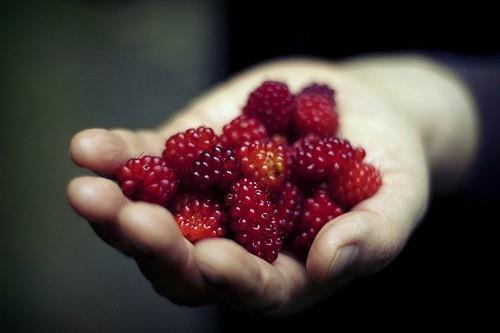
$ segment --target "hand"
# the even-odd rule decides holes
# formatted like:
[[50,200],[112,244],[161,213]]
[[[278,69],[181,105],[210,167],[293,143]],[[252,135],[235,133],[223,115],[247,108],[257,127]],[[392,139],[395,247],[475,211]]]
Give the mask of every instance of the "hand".
[[[328,296],[340,286],[357,275],[373,273],[387,265],[401,250],[425,211],[429,195],[429,175],[434,163],[430,158],[424,135],[428,129],[415,119],[415,114],[395,106],[380,90],[360,79],[355,65],[333,65],[317,61],[300,60],[296,61],[280,61],[257,67],[230,80],[195,101],[164,126],[156,130],[141,131],[90,129],[78,133],[71,142],[71,156],[76,165],[95,171],[101,177],[78,177],[68,185],[69,202],[76,212],[86,219],[102,239],[124,253],[133,257],[144,274],[158,292],[176,303],[194,305],[216,302],[225,302],[239,309],[267,314],[289,314],[307,307]],[[314,241],[305,265],[288,254],[281,253],[274,263],[270,264],[247,252],[233,241],[226,239],[211,239],[192,244],[183,238],[170,212],[160,206],[144,203],[134,203],[125,198],[116,184],[107,178],[128,158],[142,154],[161,154],[165,139],[172,134],[203,123],[218,130],[239,113],[248,93],[266,79],[275,79],[287,82],[293,91],[314,81],[327,83],[336,89],[340,123],[340,136],[348,138],[353,144],[363,146],[367,152],[367,161],[378,167],[382,173],[383,185],[375,195],[324,226]],[[471,158],[466,153],[456,168],[464,164]]]

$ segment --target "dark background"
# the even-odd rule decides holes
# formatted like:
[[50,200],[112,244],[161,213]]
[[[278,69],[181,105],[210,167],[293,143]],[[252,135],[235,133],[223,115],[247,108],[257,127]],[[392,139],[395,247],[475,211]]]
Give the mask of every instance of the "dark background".
[[494,16],[494,11],[489,11],[487,7],[476,6],[466,2],[462,4],[442,5],[438,3],[415,2],[405,2],[401,4],[385,4],[381,2],[367,4],[358,2],[316,1],[299,2],[295,4],[269,1],[251,1],[247,7],[236,1],[227,1],[228,20],[228,68],[230,72],[237,70],[271,57],[291,55],[295,54],[334,58],[348,57],[353,55],[377,52],[412,51],[441,51],[452,52],[462,55],[492,54],[500,52],[500,44],[498,40],[499,26],[498,20]]
[[[397,328],[395,319],[404,321],[406,326],[440,324],[446,327],[468,323],[482,324],[489,314],[482,310],[483,298],[493,298],[493,289],[484,288],[491,277],[488,253],[495,253],[494,242],[487,241],[497,220],[494,209],[500,202],[494,181],[484,182],[498,170],[498,161],[491,160],[471,177],[469,185],[451,195],[434,198],[428,215],[404,251],[391,266],[375,276],[360,279],[301,316],[278,320],[250,320],[229,310],[210,307],[195,309],[175,306],[155,293],[132,262],[98,240],[87,225],[69,209],[64,197],[65,186],[70,179],[85,172],[73,166],[68,159],[67,145],[73,133],[89,127],[154,127],[196,95],[235,72],[269,58],[293,55],[308,55],[337,59],[368,52],[425,51],[466,65],[468,72],[481,73],[480,69],[499,58],[498,25],[493,17],[494,12],[469,4],[441,9],[421,2],[405,3],[399,8],[357,3],[351,5],[310,1],[299,4],[252,1],[150,1],[0,2],[0,149],[2,153],[0,202],[2,263],[0,278],[0,331],[99,332],[255,331],[257,326],[284,330],[286,326],[310,328],[324,323],[329,331],[341,328]],[[489,140],[488,150],[495,152],[497,141]],[[478,310],[482,312],[479,318],[472,314]]]

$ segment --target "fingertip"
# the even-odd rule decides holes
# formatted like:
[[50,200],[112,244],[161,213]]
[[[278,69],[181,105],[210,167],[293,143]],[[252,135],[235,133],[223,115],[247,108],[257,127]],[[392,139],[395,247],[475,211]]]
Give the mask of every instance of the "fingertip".
[[359,254],[359,246],[364,240],[366,232],[366,224],[362,216],[358,213],[349,212],[339,217],[325,225],[320,231],[316,237],[311,247],[306,263],[306,268],[311,279],[317,283],[324,283],[335,279],[348,268],[353,265]]
[[140,202],[135,203],[130,203],[124,206],[120,211],[118,215],[118,221],[123,232],[135,247],[145,254],[162,255],[168,254],[168,258],[175,257],[176,251],[185,247],[185,242],[176,224],[172,215],[164,208],[158,205]]
[[124,142],[120,137],[108,130],[95,128],[82,131],[76,134],[72,139],[70,143],[70,155],[75,164],[81,167],[87,168],[104,175],[112,174],[123,162],[128,157],[127,148]]
[[127,200],[117,185],[113,182],[105,178],[86,176],[73,179],[67,186],[67,197],[69,203],[78,214],[88,220],[99,223],[100,222],[114,221],[117,217],[117,213],[122,206],[126,204]]

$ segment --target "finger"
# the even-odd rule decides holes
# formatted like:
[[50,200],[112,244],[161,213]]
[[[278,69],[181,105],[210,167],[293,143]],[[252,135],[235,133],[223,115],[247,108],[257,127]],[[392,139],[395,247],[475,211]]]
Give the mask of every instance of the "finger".
[[304,291],[310,282],[302,265],[288,256],[281,253],[273,265],[251,254],[234,242],[227,239],[213,239],[203,241],[196,244],[194,253],[195,259],[203,275],[218,295],[221,300],[239,309],[264,313],[280,313],[285,311],[284,307],[288,305],[293,297]]
[[135,132],[124,130],[88,129],[76,134],[72,139],[70,145],[70,151],[71,157],[76,165],[90,169],[101,175],[112,175],[123,162],[132,157],[141,155],[150,154],[157,155],[161,154],[163,147],[163,140],[160,134],[152,131],[143,131]]
[[351,211],[331,221],[321,229],[312,245],[307,261],[307,269],[313,279],[318,282],[332,281],[347,271],[355,271],[361,273],[371,273],[384,267],[400,252],[417,222],[425,210],[426,200],[427,195],[418,192],[426,191],[426,187],[421,185],[421,178],[415,175],[411,175],[404,173],[396,172],[383,175],[383,184],[376,195],[358,205]]
[[101,238],[110,245],[127,254],[130,254],[129,244],[123,238],[116,222],[117,220],[118,212],[128,201],[114,182],[104,178],[87,176],[77,178],[71,181],[67,188],[67,197],[70,204],[77,213],[84,218],[90,221],[90,225]]
[[193,246],[182,235],[173,217],[167,210],[160,206],[144,203],[129,203],[119,212],[118,221],[125,236],[138,251],[136,258],[140,267],[158,292],[167,297],[172,298],[178,302],[187,303],[196,302],[196,304],[206,302],[208,297],[205,288],[205,282],[193,258]]
[[84,176],[73,179],[69,184],[67,188],[67,196],[70,204],[77,213],[86,219],[97,222],[107,222],[116,220],[117,213],[122,206],[128,201],[122,193],[117,184],[107,179],[99,177]]

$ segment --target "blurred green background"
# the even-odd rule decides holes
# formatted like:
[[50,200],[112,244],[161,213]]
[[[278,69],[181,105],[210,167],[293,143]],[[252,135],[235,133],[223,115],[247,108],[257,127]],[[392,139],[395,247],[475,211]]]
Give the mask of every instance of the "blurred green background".
[[71,164],[67,144],[74,133],[89,127],[144,127],[155,126],[193,97],[222,77],[225,52],[219,36],[224,19],[222,7],[211,1],[174,1],[139,1],[1,2],[0,7],[0,63],[1,93],[0,97],[1,201],[1,225],[2,267],[0,277],[0,331],[81,332],[152,332],[215,331],[214,308],[193,309],[176,306],[156,294],[132,261],[107,246],[96,237],[86,223],[72,212],[65,200],[65,186],[72,177],[86,173]]

